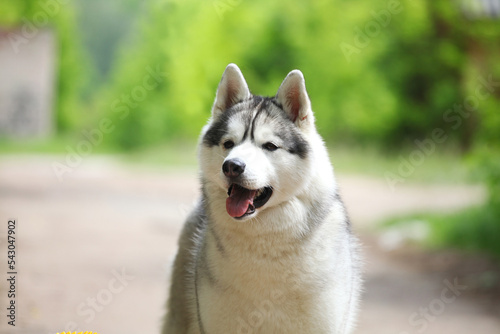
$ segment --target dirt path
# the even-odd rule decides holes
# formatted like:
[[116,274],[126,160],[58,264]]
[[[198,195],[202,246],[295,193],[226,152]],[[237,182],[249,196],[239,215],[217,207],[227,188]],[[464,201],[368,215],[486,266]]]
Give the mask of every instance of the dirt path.
[[[0,333],[52,333],[73,330],[92,331],[104,334],[158,333],[166,297],[170,262],[175,254],[176,240],[184,219],[199,194],[195,170],[167,171],[126,168],[107,158],[87,159],[60,183],[51,169],[51,162],[62,157],[12,157],[0,156],[0,189],[1,251],[0,271],[6,274],[6,221],[11,218],[17,219],[17,241],[18,267],[15,329],[7,325],[4,310],[0,322]],[[481,201],[484,194],[480,188],[459,186],[401,186],[394,193],[381,181],[365,177],[340,175],[339,180],[345,201],[353,221],[365,245],[366,261],[366,288],[357,334],[467,333],[500,334],[500,308],[495,289],[490,286],[484,291],[482,284],[498,282],[495,269],[481,259],[465,258],[452,252],[426,253],[406,247],[389,253],[379,247],[379,236],[372,234],[370,227],[381,218],[420,210],[448,211]],[[5,310],[7,306],[6,284],[0,284],[0,309]],[[455,292],[442,293],[457,277],[459,286]],[[460,285],[468,285],[465,291]]]

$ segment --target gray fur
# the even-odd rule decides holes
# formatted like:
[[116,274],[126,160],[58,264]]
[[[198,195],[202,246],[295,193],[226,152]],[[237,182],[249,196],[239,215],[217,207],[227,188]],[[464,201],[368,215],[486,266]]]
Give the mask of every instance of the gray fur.
[[[225,112],[208,130],[203,138],[203,143],[208,146],[216,146],[221,144],[221,138],[228,132],[227,125],[229,119],[236,117],[240,117],[244,119],[246,124],[245,131],[241,139],[246,140],[249,134],[253,140],[253,129],[258,118],[275,122],[276,134],[282,138],[284,142],[289,144],[287,149],[289,153],[298,155],[304,159],[309,149],[307,142],[300,133],[293,125],[292,121],[278,103],[275,97],[252,96],[250,99],[237,103]],[[250,110],[255,110],[255,114],[249,113]]]

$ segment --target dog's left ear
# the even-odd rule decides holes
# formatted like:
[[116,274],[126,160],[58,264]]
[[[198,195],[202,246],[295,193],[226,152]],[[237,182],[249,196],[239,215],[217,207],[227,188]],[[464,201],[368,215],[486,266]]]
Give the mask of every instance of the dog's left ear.
[[242,73],[236,64],[229,64],[226,68],[218,87],[214,104],[212,110],[212,116],[215,118],[219,117],[223,112],[240,102],[251,97],[251,94]]
[[305,81],[302,72],[298,70],[293,70],[286,77],[279,88],[276,97],[277,101],[283,106],[283,108],[288,114],[290,118],[297,126],[301,127],[307,124],[311,124],[313,121],[313,117],[311,109],[310,102],[305,86]]

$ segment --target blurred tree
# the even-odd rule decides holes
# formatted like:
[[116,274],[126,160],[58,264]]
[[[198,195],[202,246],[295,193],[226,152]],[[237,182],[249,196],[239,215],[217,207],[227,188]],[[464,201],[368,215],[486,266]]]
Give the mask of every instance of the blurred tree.
[[[461,84],[463,91],[463,103],[471,116],[464,115],[464,128],[471,122],[471,118],[478,120],[477,131],[465,134],[475,150],[472,155],[477,157],[478,166],[488,185],[490,192],[490,203],[500,215],[500,64],[498,60],[500,53],[500,27],[498,18],[491,18],[487,16],[469,20],[466,12],[448,10],[444,0],[433,2],[435,12],[439,13],[443,24],[448,26],[451,31],[455,31],[462,36],[466,60],[462,69],[463,77]],[[497,236],[500,236],[500,224],[496,224],[497,228]]]
[[[455,106],[466,102],[466,70],[471,58],[471,47],[481,34],[486,36],[492,27],[470,29],[472,23],[464,18],[458,6],[445,0],[417,2],[409,0],[391,1],[376,6],[368,0],[297,1],[231,1],[221,0],[212,2],[160,0],[147,3],[144,16],[139,22],[140,36],[133,47],[126,43],[113,70],[113,83],[97,98],[95,109],[100,111],[100,117],[109,116],[120,126],[110,137],[111,142],[129,148],[169,138],[195,136],[208,117],[217,84],[224,67],[231,62],[237,63],[242,69],[252,91],[258,94],[273,95],[287,72],[297,67],[304,72],[320,131],[325,138],[335,140],[377,143],[390,147],[399,147],[430,136],[435,128],[442,129],[466,150],[475,142],[482,113],[476,110],[458,126]],[[123,94],[129,94],[147,73],[147,66],[160,68],[167,75],[161,85],[148,92],[146,97],[132,104],[126,118],[121,119],[111,104]]]
[[[429,1],[429,6],[437,31],[444,30],[447,36],[451,36],[456,51],[460,51],[460,80],[455,84],[461,95],[457,102],[462,108],[462,112],[455,115],[455,123],[464,147],[471,149],[469,155],[474,163],[476,173],[485,183],[489,192],[488,200],[483,206],[455,214],[450,220],[443,222],[444,228],[440,226],[442,238],[451,244],[473,249],[486,250],[500,256],[500,247],[498,243],[500,236],[500,79],[500,64],[498,60],[500,53],[500,27],[498,19],[491,15],[488,8],[480,8],[485,3],[477,1],[474,8],[485,15],[471,14],[466,6],[462,9],[450,5],[449,1],[441,0]],[[450,42],[446,41],[441,45],[445,45]],[[449,44],[448,51],[453,47]]]
[[[132,147],[170,138],[196,136],[208,117],[217,84],[226,65],[231,62],[237,63],[242,69],[253,92],[264,95],[274,95],[279,85],[289,71],[297,67],[303,71],[308,82],[308,88],[321,132],[326,138],[356,138],[362,140],[379,140],[393,123],[397,112],[394,93],[390,91],[378,69],[371,64],[381,50],[379,43],[384,39],[372,42],[375,46],[363,49],[356,61],[349,62],[339,44],[354,39],[356,23],[361,26],[372,19],[366,0],[340,1],[278,1],[270,3],[262,0],[240,2],[228,1],[204,2],[188,0],[184,1],[150,1],[147,14],[141,21],[141,37],[134,48],[124,47],[113,73],[113,85],[98,98],[96,108],[114,120],[120,127],[109,139],[123,147]],[[146,99],[136,102],[125,119],[120,119],[110,105],[117,97],[132,91],[146,73],[146,66],[160,66],[167,75],[163,84],[148,93]]]
[[[447,110],[452,109],[454,104],[462,102],[463,92],[461,85],[463,78],[463,68],[467,60],[463,35],[442,18],[442,13],[436,9],[437,3],[430,1],[417,3],[409,0],[404,0],[403,5],[404,9],[401,14],[394,18],[393,25],[386,35],[388,42],[386,52],[379,58],[378,63],[380,67],[385,69],[385,77],[388,81],[393,92],[397,95],[398,111],[395,122],[384,138],[389,142],[399,142],[402,138],[411,141],[430,137],[434,129],[439,128],[444,130],[450,135],[462,142],[463,146],[470,146],[469,126],[461,127],[454,132],[450,128],[450,121],[446,119]],[[454,9],[449,2],[444,10],[448,11]]]

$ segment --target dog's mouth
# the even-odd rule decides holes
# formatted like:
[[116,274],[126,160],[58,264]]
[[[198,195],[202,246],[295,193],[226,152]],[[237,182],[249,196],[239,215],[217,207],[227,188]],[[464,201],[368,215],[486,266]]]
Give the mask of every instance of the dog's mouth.
[[234,218],[242,218],[254,214],[256,210],[266,204],[272,195],[273,191],[271,187],[266,187],[254,190],[248,189],[236,184],[232,184],[228,190],[228,197],[226,200],[226,209],[229,215]]

